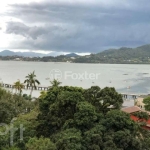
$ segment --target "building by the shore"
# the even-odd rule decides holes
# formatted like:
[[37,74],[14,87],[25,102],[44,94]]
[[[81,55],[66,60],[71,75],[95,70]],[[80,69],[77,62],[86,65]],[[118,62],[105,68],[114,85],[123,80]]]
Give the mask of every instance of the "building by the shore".
[[150,112],[148,111],[146,111],[137,106],[132,106],[130,107],[122,108],[121,110],[126,113],[130,114],[131,119],[135,121],[139,121],[139,118],[134,115],[134,113],[139,112],[145,112],[149,115],[149,119],[148,120],[144,120],[142,118],[142,122],[143,121],[147,124],[144,126],[143,125],[144,128],[150,130]]

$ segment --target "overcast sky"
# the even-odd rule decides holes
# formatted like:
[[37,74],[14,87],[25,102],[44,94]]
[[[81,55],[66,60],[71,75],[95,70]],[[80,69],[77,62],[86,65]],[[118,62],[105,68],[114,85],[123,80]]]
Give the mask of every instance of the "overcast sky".
[[127,47],[134,47],[146,44],[150,44],[150,0],[6,0],[0,2],[0,50],[7,49],[18,51],[18,50],[45,51],[67,52],[90,53],[96,53],[110,48]]

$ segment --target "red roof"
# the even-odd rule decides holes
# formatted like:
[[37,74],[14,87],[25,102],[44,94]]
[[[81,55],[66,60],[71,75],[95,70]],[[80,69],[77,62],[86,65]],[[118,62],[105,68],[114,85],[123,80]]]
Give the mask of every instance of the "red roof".
[[[150,119],[146,120],[142,119],[143,120],[140,119],[142,121],[146,123],[147,124],[143,127],[146,129],[149,129],[150,131]],[[140,120],[139,119],[139,118],[133,115],[130,116],[132,120],[136,121]]]
[[[147,112],[149,115],[150,117],[150,112],[145,111],[136,106],[134,106],[130,107],[122,108],[121,110],[127,113],[132,114],[130,116],[132,120],[137,121],[139,120],[139,118],[133,115],[135,114],[132,113],[139,112]],[[143,127],[146,129],[150,130],[150,118],[147,120],[142,120],[147,124]]]

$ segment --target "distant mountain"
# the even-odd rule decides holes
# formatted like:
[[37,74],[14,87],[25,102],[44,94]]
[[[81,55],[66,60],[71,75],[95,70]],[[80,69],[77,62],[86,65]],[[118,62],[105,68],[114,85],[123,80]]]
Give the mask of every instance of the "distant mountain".
[[1,52],[0,51],[0,56],[17,56],[30,57],[42,57],[46,55],[44,54],[31,52],[14,52],[9,50],[5,50]]
[[[38,53],[32,52],[14,52],[9,50],[5,50],[1,52],[0,51],[0,56],[16,56],[31,57],[38,57],[51,56],[56,57],[57,56],[64,55],[64,53],[62,52],[51,52],[47,54]],[[78,55],[74,53],[71,53],[64,56],[70,57],[74,57],[78,56]]]
[[[68,61],[78,63],[101,63],[120,64],[150,64],[150,44],[148,45],[146,45],[140,46],[136,48],[130,48],[124,47],[117,49],[112,49],[106,50],[96,54],[92,54],[84,56],[80,56],[74,53],[72,53],[65,55],[61,52],[51,52],[47,54],[43,54],[31,52],[14,52],[7,50],[0,52],[0,56],[24,56],[24,58],[21,59],[24,60],[33,60],[25,57],[42,57],[44,58],[33,58],[34,61],[56,62],[66,62]],[[12,58],[4,58],[4,60],[8,60]],[[73,57],[74,57],[74,59],[70,58]],[[2,57],[1,59],[3,60]],[[13,57],[12,59],[14,59]]]
[[16,54],[14,52],[7,50],[3,50],[5,51],[0,52],[0,56],[14,56]]
[[130,59],[133,58],[137,58],[142,57],[140,58],[150,57],[150,45],[145,45],[135,48],[131,48],[123,47],[119,49],[112,49],[106,50],[95,55],[100,56],[110,57],[117,58],[126,58]]
[[92,54],[89,56],[88,57],[84,56],[76,59],[75,62],[92,63],[125,63],[142,64],[142,63],[146,64],[150,64],[150,45],[145,45],[135,48],[131,48],[123,47],[119,49],[112,49],[106,50],[102,52],[96,54]]
[[71,54],[67,54],[64,56],[71,57],[75,57],[80,56],[75,53],[69,53]]

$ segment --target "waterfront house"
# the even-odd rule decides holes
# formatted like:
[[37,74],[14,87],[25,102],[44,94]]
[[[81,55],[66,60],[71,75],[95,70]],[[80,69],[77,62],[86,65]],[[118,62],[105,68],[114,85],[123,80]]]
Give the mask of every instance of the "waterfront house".
[[139,118],[134,115],[134,113],[139,112],[144,112],[148,113],[149,117],[149,118],[146,122],[146,120],[143,121],[147,124],[143,127],[146,129],[150,130],[150,112],[144,110],[137,106],[131,106],[133,107],[128,107],[120,109],[122,110],[122,111],[127,113],[130,114],[131,119],[135,121],[139,121]]

